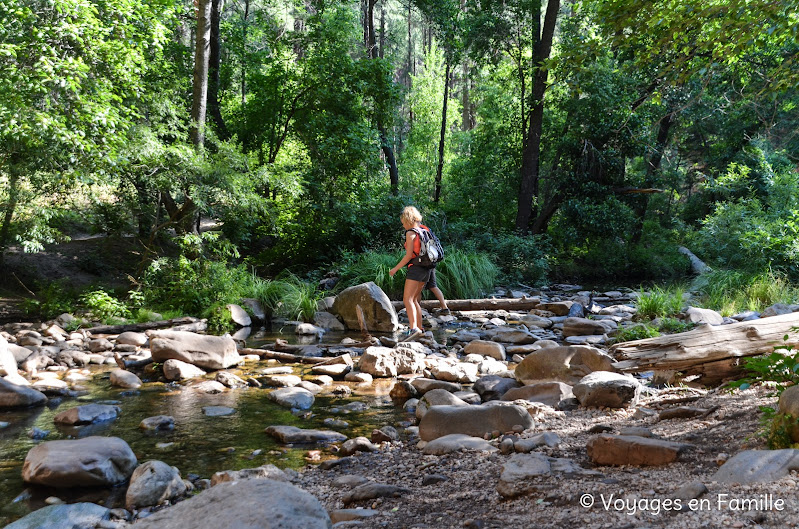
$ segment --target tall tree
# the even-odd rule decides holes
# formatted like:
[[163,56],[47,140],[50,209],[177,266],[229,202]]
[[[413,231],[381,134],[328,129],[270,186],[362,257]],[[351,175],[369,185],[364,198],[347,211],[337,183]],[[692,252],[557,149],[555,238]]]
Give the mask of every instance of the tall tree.
[[[531,221],[537,213],[533,206],[533,199],[538,196],[541,152],[541,140],[544,117],[544,97],[546,92],[549,69],[546,63],[550,56],[560,5],[559,0],[548,0],[542,25],[541,18],[541,0],[532,2],[533,37],[533,65],[534,71],[531,104],[528,118],[528,130],[525,148],[522,153],[521,176],[515,226],[518,232],[527,232],[531,227]],[[540,222],[532,231],[540,230]]]
[[204,130],[205,126],[207,107],[208,78],[211,32],[211,8],[214,0],[197,0],[194,66],[191,116],[192,122],[190,135],[193,144],[198,149],[203,147],[205,134]]

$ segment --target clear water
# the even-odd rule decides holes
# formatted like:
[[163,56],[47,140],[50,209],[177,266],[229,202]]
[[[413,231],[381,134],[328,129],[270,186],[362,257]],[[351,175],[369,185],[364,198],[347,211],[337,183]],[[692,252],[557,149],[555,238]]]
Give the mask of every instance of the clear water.
[[[144,386],[135,392],[110,386],[107,373],[113,368],[94,366],[92,380],[82,383],[89,393],[78,398],[52,399],[49,406],[36,409],[0,412],[0,421],[10,424],[0,430],[0,528],[42,506],[46,497],[56,496],[69,502],[92,501],[111,507],[123,506],[125,488],[93,490],[89,489],[50,489],[26,486],[21,479],[22,464],[28,451],[37,443],[27,435],[34,427],[50,432],[44,440],[68,439],[95,435],[120,437],[129,444],[140,462],[156,459],[177,467],[184,478],[192,474],[207,478],[217,471],[255,467],[270,463],[282,468],[299,468],[306,464],[304,457],[311,446],[286,447],[277,443],[263,431],[270,425],[293,425],[306,428],[333,429],[323,424],[325,418],[345,420],[350,426],[338,430],[351,437],[362,435],[369,437],[373,428],[388,424],[397,424],[410,418],[400,407],[396,407],[387,396],[394,381],[381,379],[367,386],[341,382],[335,384],[348,386],[354,391],[351,397],[318,396],[310,412],[298,417],[265,397],[271,388],[250,388],[229,390],[217,395],[208,395],[180,385],[145,380]],[[92,402],[115,403],[121,408],[121,415],[116,420],[101,424],[76,428],[56,427],[52,418],[58,413],[78,405]],[[155,415],[172,415],[176,424],[175,431],[153,435],[137,428],[143,419]],[[256,348],[278,337],[298,342],[292,334],[261,334],[248,341],[248,346]],[[258,376],[267,362],[247,363],[239,370],[231,370],[241,376]],[[225,406],[235,409],[233,416],[209,417],[202,412],[205,406]],[[367,404],[366,411],[348,412],[340,408],[356,400]],[[294,375],[310,374],[310,365],[293,365]],[[345,335],[325,335],[325,343],[336,343]]]

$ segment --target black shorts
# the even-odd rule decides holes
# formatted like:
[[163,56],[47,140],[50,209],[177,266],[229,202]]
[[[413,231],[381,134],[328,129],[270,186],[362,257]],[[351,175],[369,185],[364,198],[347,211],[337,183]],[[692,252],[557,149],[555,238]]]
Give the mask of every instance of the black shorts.
[[425,288],[432,290],[433,288],[437,288],[437,284],[436,277],[435,268],[431,268],[430,271],[429,279],[426,283]]
[[431,268],[426,268],[419,265],[413,265],[408,268],[406,279],[427,283],[430,277],[430,274],[433,269]]

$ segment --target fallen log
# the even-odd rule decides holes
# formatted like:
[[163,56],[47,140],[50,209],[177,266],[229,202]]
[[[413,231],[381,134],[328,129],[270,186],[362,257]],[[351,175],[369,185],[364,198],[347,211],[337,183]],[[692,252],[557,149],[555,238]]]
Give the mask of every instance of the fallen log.
[[125,370],[131,370],[140,369],[152,363],[154,363],[154,359],[151,357],[139,360],[127,360],[123,359],[119,353],[114,353],[114,358],[119,368]]
[[[514,311],[525,311],[535,309],[540,303],[540,297],[526,297],[524,298],[500,298],[478,299],[452,300],[447,300],[447,304],[450,310],[455,311],[503,310]],[[422,300],[420,303],[423,309],[430,310],[439,307],[439,302],[436,300]],[[395,309],[399,311],[405,307],[402,301],[393,301],[392,303]]]
[[262,358],[269,358],[278,360],[287,363],[293,363],[316,364],[329,360],[329,358],[319,357],[308,357],[294,354],[263,349],[243,348],[238,348],[239,354],[245,355],[250,354],[257,355]]
[[125,332],[142,332],[148,330],[164,328],[169,328],[181,325],[195,324],[204,321],[199,319],[191,317],[182,317],[168,320],[163,320],[133,324],[110,325],[98,326],[85,329],[88,332],[94,334],[119,334]]
[[690,331],[664,336],[614,344],[608,350],[617,361],[613,366],[624,372],[638,372],[651,370],[680,372],[687,376],[698,376],[701,383],[711,384],[735,377],[740,371],[740,358],[770,353],[776,348],[799,345],[799,335],[791,330],[799,325],[799,312],[720,326],[704,325]]

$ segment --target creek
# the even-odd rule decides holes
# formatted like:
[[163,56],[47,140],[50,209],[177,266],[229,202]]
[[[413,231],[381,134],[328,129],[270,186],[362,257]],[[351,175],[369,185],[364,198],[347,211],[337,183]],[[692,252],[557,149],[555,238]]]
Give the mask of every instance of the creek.
[[[28,435],[35,429],[49,432],[43,441],[86,437],[92,435],[121,437],[130,445],[140,464],[148,460],[160,460],[178,468],[184,478],[198,477],[209,478],[217,471],[257,467],[270,463],[280,468],[300,468],[307,464],[305,457],[311,446],[283,446],[263,432],[269,425],[292,425],[305,428],[338,430],[350,437],[369,436],[374,428],[387,424],[397,425],[412,418],[400,407],[394,405],[388,395],[394,381],[390,379],[376,379],[374,383],[364,384],[337,381],[333,385],[350,387],[352,395],[338,398],[326,391],[318,395],[311,410],[296,415],[268,399],[267,394],[272,388],[229,389],[219,394],[206,394],[190,388],[186,380],[182,384],[160,382],[155,375],[140,375],[145,384],[139,390],[125,390],[110,386],[108,375],[115,366],[92,366],[87,368],[93,373],[88,380],[78,383],[85,389],[79,397],[51,397],[47,405],[39,409],[0,411],[0,452],[0,527],[5,525],[45,505],[45,499],[54,496],[67,502],[90,501],[109,507],[124,507],[125,486],[108,489],[51,489],[26,485],[21,478],[22,466],[28,451],[39,442]],[[90,403],[116,404],[122,411],[116,420],[82,427],[63,427],[54,425],[53,416],[75,406]],[[139,430],[141,420],[156,415],[171,415],[175,420],[174,431],[154,434]],[[247,340],[247,347],[258,348],[280,337],[296,344],[299,339],[292,334],[260,331]],[[259,377],[262,369],[276,365],[263,360],[246,364],[230,371],[242,376]],[[204,407],[219,406],[232,408],[234,413],[224,416],[206,416]],[[339,343],[346,335],[358,339],[357,334],[327,333],[321,343]],[[310,375],[310,365],[293,364],[294,375]],[[336,419],[348,423],[335,427],[324,424],[324,419]],[[321,457],[333,457],[324,448]]]

